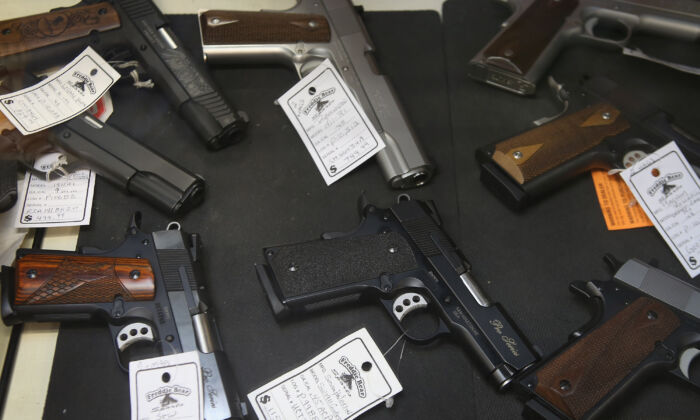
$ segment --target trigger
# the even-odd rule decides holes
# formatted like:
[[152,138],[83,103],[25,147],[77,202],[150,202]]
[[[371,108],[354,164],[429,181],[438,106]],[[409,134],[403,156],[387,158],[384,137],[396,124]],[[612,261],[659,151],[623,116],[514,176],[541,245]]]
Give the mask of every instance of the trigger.
[[428,303],[422,295],[415,293],[409,292],[401,295],[396,298],[393,303],[393,313],[395,318],[400,321],[412,311],[428,307]]
[[700,349],[691,347],[682,352],[679,361],[679,369],[683,375],[686,379],[690,379],[689,371],[690,365],[695,357],[700,353]]
[[120,330],[116,337],[117,345],[120,352],[122,352],[134,343],[144,341],[154,342],[155,340],[152,328],[147,324],[138,322],[127,325]]

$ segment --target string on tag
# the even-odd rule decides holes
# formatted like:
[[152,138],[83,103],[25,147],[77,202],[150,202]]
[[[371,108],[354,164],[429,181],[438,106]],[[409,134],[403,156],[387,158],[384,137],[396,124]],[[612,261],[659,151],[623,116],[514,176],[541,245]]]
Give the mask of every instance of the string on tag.
[[127,74],[133,81],[132,85],[137,88],[152,88],[155,86],[154,82],[150,79],[142,81],[137,70],[137,66],[139,65],[138,61],[134,60],[130,60],[128,61],[109,61],[109,64],[113,66],[114,68],[126,70],[131,69]]
[[68,163],[67,159],[65,155],[62,154],[57,157],[57,159],[51,163],[49,168],[45,174],[47,182],[50,181],[50,177],[53,172],[57,172],[60,177],[64,177],[70,174],[63,166],[67,165]]
[[383,354],[383,356],[386,356],[398,343],[402,338],[406,336],[406,332],[404,331],[389,348]]

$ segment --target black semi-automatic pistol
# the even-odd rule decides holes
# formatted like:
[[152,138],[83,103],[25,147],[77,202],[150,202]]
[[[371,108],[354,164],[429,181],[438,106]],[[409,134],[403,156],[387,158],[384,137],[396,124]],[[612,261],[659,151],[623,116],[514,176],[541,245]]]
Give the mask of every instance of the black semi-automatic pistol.
[[[362,205],[363,221],[355,231],[345,234],[325,234],[320,240],[263,249],[267,264],[256,266],[258,277],[265,291],[274,314],[279,317],[329,299],[356,294],[374,297],[381,302],[406,336],[415,343],[428,341],[442,334],[451,334],[475,353],[481,363],[500,389],[505,388],[516,374],[535,362],[537,357],[526,340],[499,304],[490,302],[470,275],[470,265],[442,229],[437,210],[431,202],[413,200],[403,194],[394,206],[383,210],[372,205]],[[401,323],[410,312],[428,308],[439,317],[439,325],[432,335],[419,337]]]

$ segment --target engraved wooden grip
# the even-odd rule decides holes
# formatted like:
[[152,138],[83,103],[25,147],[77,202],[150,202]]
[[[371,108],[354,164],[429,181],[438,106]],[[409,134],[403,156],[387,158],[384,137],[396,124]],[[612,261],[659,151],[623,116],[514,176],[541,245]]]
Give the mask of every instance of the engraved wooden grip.
[[0,22],[0,57],[3,57],[31,50],[88,35],[91,31],[105,31],[120,27],[120,21],[118,13],[110,4],[105,2],[81,7],[74,7],[47,13],[34,15]]
[[538,381],[535,392],[571,418],[578,419],[583,416],[641,363],[655,348],[656,343],[664,340],[680,325],[680,321],[667,305],[650,298],[641,297],[628,306],[599,328],[582,338],[557,357],[549,362],[536,373]]
[[619,110],[607,103],[600,103],[564,117],[499,143],[495,147],[492,159],[516,181],[522,185],[526,182],[599,145],[605,138],[616,135],[628,129],[630,125],[620,114]]
[[155,293],[154,273],[147,259],[39,254],[30,254],[22,257],[16,263],[15,293],[14,305],[61,304],[94,303],[112,302],[118,294],[126,301],[153,300]]
[[284,44],[300,42],[321,43],[330,42],[330,28],[326,19],[320,15],[289,13],[224,11],[212,10],[200,14],[200,24],[203,45],[257,44]]
[[521,75],[526,74],[530,69],[548,44],[554,39],[557,32],[571,13],[578,5],[578,0],[535,0],[507,29],[503,30],[497,38],[482,52],[487,63]]

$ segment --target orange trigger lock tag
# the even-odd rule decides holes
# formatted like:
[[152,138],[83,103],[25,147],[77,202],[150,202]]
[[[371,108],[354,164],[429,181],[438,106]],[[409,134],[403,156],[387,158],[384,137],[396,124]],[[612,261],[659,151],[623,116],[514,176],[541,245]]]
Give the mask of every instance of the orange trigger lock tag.
[[625,183],[617,174],[613,175],[609,175],[607,171],[601,170],[593,170],[591,174],[597,196],[608,230],[620,230],[644,227],[653,226],[651,222],[644,212],[641,206],[637,205],[634,197]]

